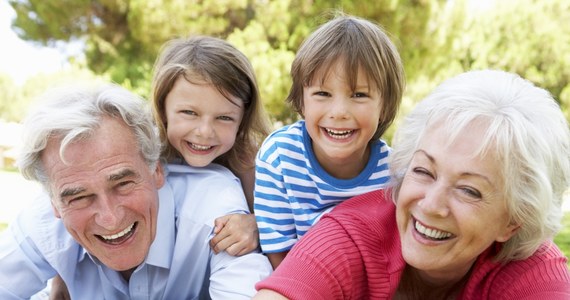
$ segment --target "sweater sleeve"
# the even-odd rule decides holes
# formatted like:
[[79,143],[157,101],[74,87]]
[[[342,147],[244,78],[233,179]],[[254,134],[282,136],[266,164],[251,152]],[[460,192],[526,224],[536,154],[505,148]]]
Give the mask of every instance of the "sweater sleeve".
[[354,243],[348,234],[337,221],[331,218],[323,218],[313,229],[310,234],[306,235],[293,249],[286,257],[282,263],[269,278],[257,284],[256,289],[272,289],[291,299],[342,299],[346,298],[344,294],[351,290],[350,286],[352,269],[362,267],[360,256],[353,249],[355,249]]

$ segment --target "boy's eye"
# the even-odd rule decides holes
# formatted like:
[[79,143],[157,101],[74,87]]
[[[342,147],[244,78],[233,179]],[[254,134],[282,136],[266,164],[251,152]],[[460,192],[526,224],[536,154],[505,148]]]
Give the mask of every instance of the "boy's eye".
[[330,93],[323,91],[316,91],[314,94],[314,95],[319,96],[326,97],[330,96]]
[[367,93],[355,92],[353,95],[354,98],[363,98],[368,97],[368,94]]

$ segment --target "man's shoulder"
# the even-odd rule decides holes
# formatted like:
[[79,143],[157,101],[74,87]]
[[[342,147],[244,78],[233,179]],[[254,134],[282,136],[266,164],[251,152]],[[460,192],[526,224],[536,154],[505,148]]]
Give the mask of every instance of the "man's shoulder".
[[[211,225],[215,218],[232,213],[244,213],[248,212],[248,208],[244,193],[239,180],[233,173],[226,168],[215,164],[210,164],[209,166],[198,168],[182,165],[167,165],[167,182],[162,189],[169,190],[174,200],[177,215],[182,217],[189,218],[200,223],[206,222]],[[163,192],[162,195],[168,195]]]
[[180,177],[192,176],[194,181],[197,178],[212,178],[222,180],[231,180],[236,181],[237,177],[227,168],[221,165],[214,163],[212,163],[203,167],[193,167],[186,164],[166,164],[165,168],[167,179],[170,178],[179,176]]

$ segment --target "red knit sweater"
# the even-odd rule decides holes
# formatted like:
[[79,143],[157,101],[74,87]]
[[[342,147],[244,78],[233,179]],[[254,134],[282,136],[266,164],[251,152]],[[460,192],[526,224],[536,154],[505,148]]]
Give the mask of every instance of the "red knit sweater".
[[[324,216],[311,231],[300,240],[273,274],[256,285],[257,289],[270,289],[278,292],[291,299],[391,299],[396,292],[405,264],[401,254],[399,234],[396,225],[394,204],[386,198],[383,191],[376,191],[353,198],[339,205],[330,213]],[[480,255],[473,268],[471,275],[458,299],[570,299],[570,276],[566,263],[567,259],[553,243],[547,242],[530,258],[520,261],[514,261],[503,265],[492,262],[492,258],[497,252],[497,245],[492,246]]]

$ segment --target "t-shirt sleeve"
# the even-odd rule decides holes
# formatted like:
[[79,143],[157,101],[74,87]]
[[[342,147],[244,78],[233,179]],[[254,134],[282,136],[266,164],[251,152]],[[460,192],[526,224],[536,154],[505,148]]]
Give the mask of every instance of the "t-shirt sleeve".
[[259,231],[261,248],[266,253],[275,253],[289,250],[297,241],[297,236],[293,212],[289,199],[280,167],[280,161],[278,153],[277,145],[268,140],[260,150],[256,162],[256,174],[254,196],[254,210]]

